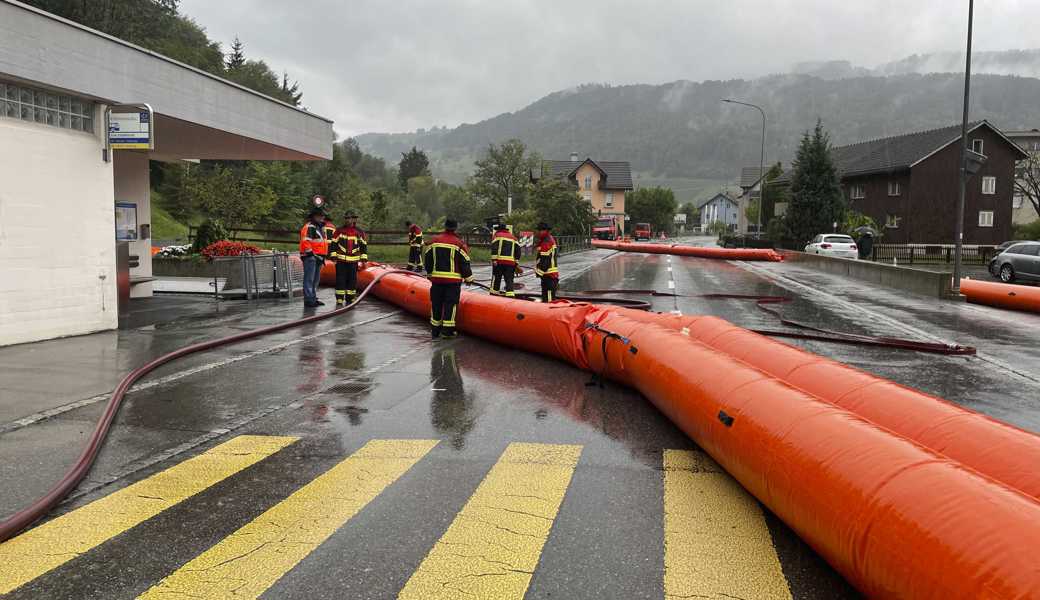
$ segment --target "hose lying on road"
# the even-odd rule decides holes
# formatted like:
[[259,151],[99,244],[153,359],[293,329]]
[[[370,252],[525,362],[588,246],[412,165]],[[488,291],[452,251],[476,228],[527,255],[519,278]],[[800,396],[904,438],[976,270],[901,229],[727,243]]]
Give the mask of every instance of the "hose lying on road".
[[635,243],[600,240],[593,240],[592,245],[597,248],[610,249],[619,251],[674,255],[716,259],[735,260],[768,261],[778,262],[783,260],[783,256],[772,249],[703,247],[672,244]]
[[[1027,598],[1040,588],[1034,549],[1040,547],[1040,502],[1026,494],[1037,477],[1036,456],[1040,438],[973,412],[750,332],[717,318],[668,315],[586,303],[532,303],[464,291],[457,324],[462,331],[511,347],[561,359],[639,390],[733,476],[867,596],[873,598]],[[373,294],[424,318],[429,308],[429,282],[393,276],[382,279]],[[362,282],[378,276],[379,267],[358,274]]]
[[969,302],[989,305],[1023,311],[1040,313],[1040,287],[1029,287],[1020,285],[962,279],[960,289]]
[[[748,329],[753,332],[768,336],[856,345],[892,348],[947,355],[976,355],[976,348],[968,346],[913,340],[882,336],[872,336],[825,329],[788,319],[779,311],[769,306],[789,302],[790,298],[782,296],[714,293],[688,295],[657,291],[650,289],[628,290],[599,289],[586,291],[581,293],[605,295],[616,294],[638,294],[655,296],[718,299],[755,300],[757,308],[774,316],[784,325],[815,332],[819,335],[778,330]],[[580,293],[570,297],[580,298]]]
[[158,357],[137,368],[123,378],[112,394],[103,413],[83,450],[72,466],[59,481],[45,495],[0,523],[0,542],[6,541],[43,516],[74,490],[90,470],[100,450],[126,394],[134,383],[159,366],[195,353],[231,344],[337,316],[349,311],[363,299],[380,279],[392,274],[418,276],[403,270],[381,269],[379,274],[372,278],[352,303],[342,308],[292,321],[257,329],[191,345]]

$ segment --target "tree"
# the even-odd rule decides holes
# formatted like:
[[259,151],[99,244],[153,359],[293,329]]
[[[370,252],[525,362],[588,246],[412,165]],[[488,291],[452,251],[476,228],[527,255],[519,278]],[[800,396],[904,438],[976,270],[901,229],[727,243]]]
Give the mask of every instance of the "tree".
[[838,174],[830,154],[829,136],[823,129],[822,122],[818,120],[812,135],[804,133],[793,166],[790,203],[784,219],[796,243],[804,243],[816,235],[834,230],[834,222],[840,225],[844,222],[847,205],[841,189]]
[[407,187],[408,191],[407,195],[409,200],[427,220],[433,220],[443,214],[443,207],[440,201],[437,183],[429,176],[418,176],[408,180]]
[[232,227],[255,224],[270,215],[278,197],[271,188],[252,178],[240,179],[233,169],[216,164],[205,173],[193,178],[189,187],[195,203],[206,218],[220,222]]
[[482,224],[480,203],[470,191],[464,188],[453,186],[444,194],[442,201],[445,215],[458,221],[460,226]]
[[554,232],[564,235],[579,235],[588,232],[589,226],[594,220],[590,203],[585,201],[568,181],[554,177],[546,177],[541,179],[531,187],[528,200],[529,209],[537,215],[539,221],[545,221],[553,227]]
[[626,209],[633,223],[649,222],[655,231],[671,231],[674,224],[674,216],[677,210],[678,206],[671,189],[659,187],[639,188],[626,196]]
[[401,153],[401,159],[398,166],[398,179],[402,190],[407,191],[409,180],[416,177],[425,176],[430,176],[429,165],[429,161],[427,155],[422,151],[413,146],[407,153]]
[[679,212],[686,215],[686,227],[688,231],[699,223],[700,211],[694,202],[688,202],[680,207]]
[[1035,213],[1040,216],[1040,152],[1030,151],[1028,159],[1019,162],[1016,168],[1016,175],[1014,187],[1014,194],[1032,203]]
[[302,99],[302,92],[299,91],[299,86],[297,81],[292,81],[291,83],[287,72],[283,71],[281,86],[280,90],[282,99],[287,102],[295,106],[299,106]]
[[229,71],[234,71],[242,67],[246,61],[244,53],[244,45],[236,35],[232,43],[231,50],[225,58],[225,68]]
[[520,140],[511,139],[498,146],[492,143],[488,147],[483,157],[475,161],[476,170],[473,176],[473,186],[476,193],[489,201],[487,208],[499,213],[506,211],[508,197],[512,196],[514,209],[523,209],[526,205],[526,195],[531,170],[539,164],[540,160],[535,156],[527,155],[525,146]]
[[771,183],[783,174],[783,169],[781,163],[777,162],[766,171],[762,187],[763,200],[762,205],[762,225],[764,229],[768,227],[769,222],[775,217],[776,204],[788,201],[786,190],[781,186]]

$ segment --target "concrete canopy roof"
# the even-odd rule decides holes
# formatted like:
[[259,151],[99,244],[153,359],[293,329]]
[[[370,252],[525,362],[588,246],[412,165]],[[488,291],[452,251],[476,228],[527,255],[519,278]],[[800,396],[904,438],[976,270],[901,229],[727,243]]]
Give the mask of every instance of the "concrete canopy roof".
[[155,126],[156,145],[155,158],[181,158],[255,160],[307,160],[331,158],[334,139],[332,121],[156,53],[13,0],[0,0],[0,74],[111,104],[149,103],[156,113]]

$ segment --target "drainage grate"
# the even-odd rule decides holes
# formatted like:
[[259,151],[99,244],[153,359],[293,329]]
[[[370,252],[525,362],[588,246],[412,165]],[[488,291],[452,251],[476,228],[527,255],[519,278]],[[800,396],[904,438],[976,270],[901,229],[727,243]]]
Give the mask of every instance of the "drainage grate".
[[346,381],[332,386],[321,392],[324,394],[357,394],[369,392],[374,387],[372,381]]

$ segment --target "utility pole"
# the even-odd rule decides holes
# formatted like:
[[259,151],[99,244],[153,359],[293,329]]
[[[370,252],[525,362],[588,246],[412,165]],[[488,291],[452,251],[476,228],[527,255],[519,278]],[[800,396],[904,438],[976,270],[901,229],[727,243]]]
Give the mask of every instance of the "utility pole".
[[766,118],[764,110],[758,105],[731,99],[722,99],[721,102],[737,104],[754,108],[760,112],[762,121],[760,157],[759,184],[760,189],[759,204],[757,212],[756,237],[761,237],[761,227],[763,206],[764,202],[765,177],[764,166],[764,150],[766,135]]
[[955,294],[959,294],[962,274],[962,253],[964,222],[964,211],[966,190],[968,150],[967,129],[969,110],[973,9],[973,0],[969,0],[967,37],[962,124],[962,139],[959,169],[959,185],[956,218],[955,247],[955,254],[952,290]]

